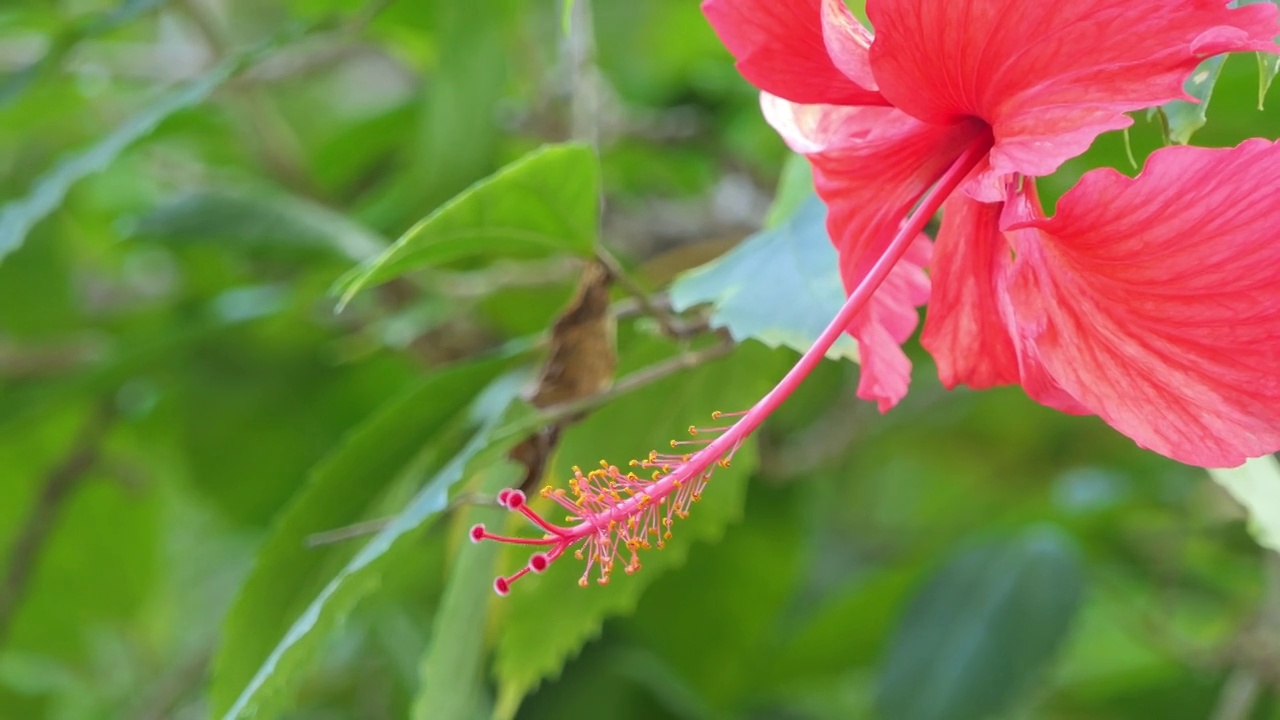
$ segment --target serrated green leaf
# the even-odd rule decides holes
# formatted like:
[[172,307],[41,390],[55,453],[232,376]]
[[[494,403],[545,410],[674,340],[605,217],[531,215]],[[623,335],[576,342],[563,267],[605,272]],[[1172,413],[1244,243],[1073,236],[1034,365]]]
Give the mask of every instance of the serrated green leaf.
[[359,262],[371,258],[386,248],[389,243],[377,233],[346,216],[311,201],[281,193],[254,193],[228,189],[199,191],[169,201],[140,218],[132,231],[137,235],[180,242],[200,242],[228,244],[248,250],[287,251],[334,254]]
[[[544,679],[557,674],[567,659],[598,633],[605,618],[631,612],[646,588],[664,571],[682,564],[692,543],[718,539],[727,525],[741,516],[747,480],[756,462],[753,445],[748,444],[735,455],[732,467],[718,472],[701,502],[675,527],[675,537],[663,551],[651,550],[642,557],[643,569],[634,575],[617,574],[607,586],[578,587],[583,565],[568,554],[543,574],[522,579],[499,605],[501,613],[494,668],[500,690],[495,717],[512,718],[524,696]],[[556,458],[549,468],[549,482],[560,484],[572,465],[590,466],[603,456],[618,464],[662,446],[691,423],[706,419],[715,410],[729,411],[747,407],[769,387],[773,374],[766,372],[778,359],[757,345],[744,345],[729,357],[657,383],[612,402],[566,432]],[[659,356],[652,347],[629,349],[625,356],[630,363],[654,361]],[[528,551],[509,551],[510,567],[526,562]]]
[[[467,542],[461,545],[454,561],[447,588],[434,622],[430,647],[423,657],[420,668],[421,688],[414,705],[414,717],[423,720],[438,718],[479,718],[485,715],[483,666],[486,624],[493,597],[493,581],[500,545],[490,542],[475,544]],[[482,472],[479,481],[473,484],[477,491],[490,495],[519,483],[524,468],[510,463],[503,463]],[[472,505],[460,526],[467,528],[479,522],[495,527],[505,519],[507,512],[495,506]]]
[[[450,489],[463,478],[469,462],[490,444],[508,406],[515,400],[523,378],[509,375],[498,379],[469,404],[464,402],[477,390],[476,382],[494,369],[469,368],[433,379],[416,392],[396,402],[353,435],[330,459],[320,465],[308,491],[278,526],[228,618],[210,689],[213,714],[228,720],[260,712],[270,716],[282,703],[292,673],[305,661],[321,639],[377,584],[380,561],[403,535],[437,519],[447,505]],[[334,528],[378,491],[363,486],[403,471],[423,450],[422,446],[462,407],[467,407],[465,421],[475,429],[460,451],[452,455],[394,519],[373,537],[329,581],[307,577],[315,562],[307,563],[302,541],[308,533]],[[312,598],[298,597],[299,587],[319,587]],[[277,574],[283,575],[285,587],[279,586]]]
[[1207,111],[1214,87],[1220,75],[1226,55],[1217,55],[1203,61],[1184,83],[1184,90],[1199,102],[1175,100],[1161,106],[1160,111],[1165,119],[1166,133],[1169,141],[1180,144],[1188,144],[1193,134],[1205,125]]
[[567,252],[589,257],[594,251],[599,219],[599,172],[594,152],[583,144],[548,145],[527,155],[464,191],[406,232],[386,252],[340,279],[336,287],[344,304],[362,290],[416,269],[477,255],[490,257],[512,254],[524,256]]
[[[827,210],[817,196],[811,194],[791,217],[778,226],[756,233],[724,256],[680,276],[670,288],[670,303],[679,312],[703,303],[712,303],[712,326],[727,329],[736,340],[755,339],[771,347],[786,347],[802,352],[808,349],[839,311],[846,298],[838,267],[838,257],[825,228]],[[841,337],[826,354],[828,358],[857,360],[857,345],[851,337]]]
[[203,102],[214,90],[231,77],[239,66],[239,62],[227,62],[221,64],[198,79],[165,94],[148,107],[88,148],[64,158],[36,182],[27,196],[0,207],[0,259],[19,248],[32,228],[60,206],[72,186],[82,179],[107,167],[127,148],[151,133],[160,123],[175,113]]
[[1280,553],[1280,464],[1273,455],[1269,455],[1247,461],[1239,467],[1228,469],[1212,469],[1208,471],[1213,480],[1227,490],[1248,511],[1250,531],[1259,545]]
[[913,597],[899,621],[880,678],[877,699],[880,717],[902,720],[977,720],[999,714],[1026,692],[1047,668],[1065,639],[1083,595],[1083,578],[1074,544],[1069,538],[1053,528],[1033,528],[1005,541],[982,544],[960,552],[935,573]]

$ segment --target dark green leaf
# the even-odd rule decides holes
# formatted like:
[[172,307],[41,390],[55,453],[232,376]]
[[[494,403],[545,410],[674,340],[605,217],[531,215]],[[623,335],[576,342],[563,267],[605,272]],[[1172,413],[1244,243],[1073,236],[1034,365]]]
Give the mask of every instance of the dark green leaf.
[[[672,305],[679,312],[705,302],[713,305],[712,325],[727,329],[736,340],[755,339],[771,347],[786,347],[802,352],[808,349],[838,312],[846,298],[839,272],[837,254],[826,233],[826,206],[812,193],[791,217],[775,228],[762,230],[725,255],[678,278],[669,291]],[[831,358],[857,359],[856,343],[849,337],[841,337],[826,355]]]
[[[557,674],[567,659],[598,633],[605,618],[632,612],[645,589],[666,570],[681,565],[694,541],[714,541],[741,515],[747,479],[756,463],[753,446],[745,446],[734,458],[732,467],[719,471],[703,499],[675,529],[675,537],[663,551],[649,550],[642,559],[644,569],[633,575],[617,574],[606,587],[593,583],[586,589],[577,586],[583,567],[569,554],[541,575],[524,577],[500,605],[503,615],[494,665],[499,687],[497,717],[512,718],[523,697],[545,678]],[[619,465],[656,447],[663,447],[672,436],[716,410],[734,410],[747,407],[771,384],[768,369],[776,359],[757,345],[747,344],[727,358],[665,380],[624,397],[595,412],[587,422],[566,431],[556,459],[550,465],[548,481],[560,485],[572,465],[591,466],[604,456]],[[623,358],[631,364],[656,360],[655,348],[630,348]],[[529,553],[518,548],[509,554],[512,566],[524,564]]]
[[[491,437],[521,385],[520,377],[502,377],[472,402],[467,402],[500,367],[489,363],[435,376],[415,391],[395,401],[359,429],[317,469],[299,499],[286,511],[259,557],[258,563],[226,621],[222,647],[217,658],[210,693],[214,715],[230,719],[257,711],[269,714],[289,688],[289,678],[307,659],[321,639],[378,582],[378,561],[408,532],[436,519],[446,506],[451,488],[463,477],[468,462],[491,443]],[[383,482],[410,471],[447,423],[462,420],[474,430],[464,446],[449,458],[392,522],[370,539],[331,579],[315,577],[321,560],[308,554],[303,541],[309,534],[348,524],[375,499]]]
[[590,256],[596,243],[599,208],[599,175],[595,154],[588,146],[569,144],[542,147],[472,186],[411,228],[379,257],[347,274],[337,283],[344,304],[362,289],[390,280],[411,270],[476,255],[492,257],[508,254],[549,254],[561,251]]
[[246,249],[288,250],[334,254],[359,262],[373,257],[387,246],[388,242],[376,233],[344,215],[308,200],[279,193],[253,193],[231,190],[213,190],[197,192],[172,200],[139,219],[134,232],[139,235],[185,242],[231,243]]
[[897,720],[975,720],[992,716],[1008,708],[1046,671],[1066,637],[1083,595],[1083,579],[1073,542],[1054,528],[1033,528],[1007,541],[984,544],[961,552],[935,573],[909,602],[894,635],[879,683],[877,702],[881,717]]

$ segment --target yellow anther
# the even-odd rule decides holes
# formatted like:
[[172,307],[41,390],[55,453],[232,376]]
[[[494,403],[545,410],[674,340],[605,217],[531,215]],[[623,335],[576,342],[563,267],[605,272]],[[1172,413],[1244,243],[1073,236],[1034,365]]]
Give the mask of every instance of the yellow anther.
[[720,419],[722,415],[721,411],[716,410],[711,413],[711,418],[716,420]]
[[588,587],[589,583],[588,579],[584,577],[579,579],[578,584],[580,587],[584,588]]
[[688,427],[688,433],[691,435],[695,435],[696,437],[698,430],[696,426],[692,425]]

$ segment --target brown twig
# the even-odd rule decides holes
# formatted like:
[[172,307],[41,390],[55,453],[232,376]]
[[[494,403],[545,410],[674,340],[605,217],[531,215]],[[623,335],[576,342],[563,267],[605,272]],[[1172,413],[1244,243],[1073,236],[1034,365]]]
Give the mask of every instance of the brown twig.
[[3,580],[0,584],[0,647],[4,644],[16,613],[26,592],[30,578],[46,542],[57,523],[58,516],[72,492],[99,460],[101,453],[101,444],[111,425],[114,415],[106,403],[98,407],[83,425],[68,452],[47,474],[36,499],[11,549]]
[[705,331],[705,325],[694,325],[683,322],[669,311],[665,305],[657,302],[628,274],[614,255],[603,246],[597,246],[596,258],[608,271],[612,280],[625,290],[634,300],[642,313],[654,319],[665,334],[675,339],[685,339]]
[[721,343],[702,349],[684,353],[634,372],[622,378],[607,389],[588,397],[548,407],[536,416],[536,421],[542,424],[553,423],[599,406],[673,374],[725,356],[734,349],[735,344],[726,337]]

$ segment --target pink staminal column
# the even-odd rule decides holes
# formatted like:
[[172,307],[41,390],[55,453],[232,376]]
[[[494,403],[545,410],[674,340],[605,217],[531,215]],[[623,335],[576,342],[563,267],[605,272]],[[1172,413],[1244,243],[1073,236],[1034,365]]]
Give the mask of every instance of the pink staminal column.
[[740,445],[797,388],[856,317],[946,199],[963,182],[989,150],[990,138],[983,138],[964,152],[940,179],[915,209],[821,335],[775,387],[745,412],[712,414],[716,420],[737,418],[732,424],[720,427],[689,427],[694,440],[672,441],[672,448],[701,447],[689,454],[651,452],[644,460],[630,462],[631,467],[651,472],[647,478],[601,461],[600,468],[584,473],[576,466],[568,490],[546,487],[540,494],[567,510],[567,525],[553,524],[533,510],[521,490],[504,490],[497,497],[499,504],[522,515],[543,534],[535,539],[491,534],[483,524],[472,527],[469,534],[472,542],[491,541],[540,547],[517,573],[495,579],[494,588],[499,595],[508,595],[512,584],[529,573],[541,573],[573,546],[575,557],[587,563],[578,584],[588,586],[593,568],[597,571],[596,583],[607,584],[619,558],[625,556],[624,571],[629,574],[640,569],[639,551],[655,544],[660,550],[670,538],[673,520],[687,517],[690,505],[699,500],[715,469],[727,466]]

